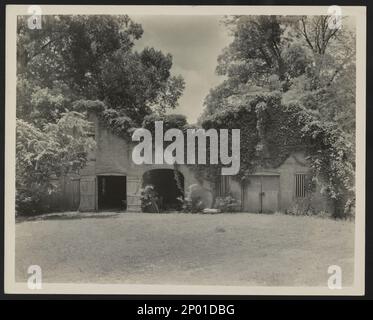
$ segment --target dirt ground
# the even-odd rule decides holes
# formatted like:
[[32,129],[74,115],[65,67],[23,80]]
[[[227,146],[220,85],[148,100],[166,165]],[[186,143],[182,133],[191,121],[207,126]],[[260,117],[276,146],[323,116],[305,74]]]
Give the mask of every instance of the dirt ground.
[[27,278],[27,269],[29,265],[39,265],[42,269],[42,282],[65,283],[69,282],[90,283],[163,284],[189,284],[271,286],[326,286],[329,275],[326,271],[330,265],[339,265],[342,269],[342,284],[346,286],[352,284],[353,278],[354,234],[354,223],[349,221],[337,221],[312,217],[306,217],[279,215],[264,215],[243,213],[210,215],[173,213],[169,214],[116,213],[99,216],[88,215],[78,218],[60,217],[16,223],[16,280],[23,283]]

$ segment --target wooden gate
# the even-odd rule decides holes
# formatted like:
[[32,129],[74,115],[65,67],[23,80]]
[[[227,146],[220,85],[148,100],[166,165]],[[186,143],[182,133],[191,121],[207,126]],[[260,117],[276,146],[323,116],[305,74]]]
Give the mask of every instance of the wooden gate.
[[78,210],[80,201],[80,177],[64,176],[62,182],[62,200],[61,207],[65,210],[74,211]]
[[96,178],[94,177],[81,177],[80,184],[80,201],[79,210],[82,211],[95,211],[97,207],[96,204]]
[[127,210],[130,212],[137,212],[141,211],[141,197],[140,193],[141,185],[141,180],[139,177],[135,176],[127,176]]

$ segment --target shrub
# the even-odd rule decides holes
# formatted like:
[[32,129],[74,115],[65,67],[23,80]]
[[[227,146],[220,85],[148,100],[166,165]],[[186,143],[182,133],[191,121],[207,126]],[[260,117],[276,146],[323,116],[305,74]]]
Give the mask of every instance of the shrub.
[[154,189],[154,185],[146,185],[141,191],[141,207],[143,212],[154,213],[154,212],[158,213],[160,212],[158,203],[159,201],[159,197],[157,193]]
[[314,209],[311,205],[311,203],[310,199],[306,198],[302,200],[299,200],[292,206],[288,209],[285,210],[285,214],[294,215],[298,216],[299,215],[312,215],[316,214],[315,210]]
[[219,209],[223,212],[236,212],[240,211],[241,207],[241,202],[230,195],[222,197],[217,197],[215,201],[215,208],[217,209]]
[[197,213],[202,212],[204,208],[204,204],[201,197],[192,197],[188,196],[184,198],[184,199],[180,197],[179,200],[182,204],[182,211],[188,213]]
[[53,211],[58,211],[58,208],[53,200],[57,190],[52,190],[48,191],[37,188],[33,190],[17,189],[16,192],[16,213],[20,215],[31,216],[45,213]]

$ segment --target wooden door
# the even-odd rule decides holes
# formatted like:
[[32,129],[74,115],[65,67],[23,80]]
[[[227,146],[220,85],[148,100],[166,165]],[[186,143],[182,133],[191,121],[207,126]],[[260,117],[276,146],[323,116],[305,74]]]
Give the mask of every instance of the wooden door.
[[62,201],[63,209],[66,210],[73,211],[78,210],[80,202],[80,179],[75,177],[65,176],[63,180],[63,196]]
[[127,211],[132,212],[137,212],[141,211],[141,197],[140,193],[141,187],[141,180],[142,179],[137,176],[129,176],[131,177],[127,177]]
[[244,202],[243,208],[245,212],[256,213],[261,212],[261,203],[260,199],[261,185],[261,177],[259,176],[251,176],[245,184],[244,193],[244,199],[243,204]]
[[273,175],[274,176],[259,175],[257,176],[251,176],[245,184],[244,191],[243,208],[245,212],[260,213],[266,213],[278,211],[279,182],[279,176]]
[[279,176],[262,176],[262,208],[261,212],[268,213],[274,212],[278,211],[278,207],[279,185]]

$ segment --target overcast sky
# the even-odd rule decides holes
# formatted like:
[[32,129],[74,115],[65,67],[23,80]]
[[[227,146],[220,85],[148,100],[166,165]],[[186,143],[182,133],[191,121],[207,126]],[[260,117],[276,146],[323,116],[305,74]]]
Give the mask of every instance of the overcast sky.
[[136,48],[141,49],[147,46],[162,50],[162,52],[172,54],[173,58],[172,74],[181,74],[185,81],[186,86],[183,95],[179,101],[179,107],[172,113],[180,113],[186,115],[189,123],[195,123],[203,108],[203,102],[210,89],[220,83],[223,79],[215,74],[215,70],[217,63],[217,58],[223,48],[227,46],[230,42],[230,38],[227,33],[225,27],[220,23],[222,16],[130,16],[135,21],[142,24],[144,31],[143,37],[136,43]]

